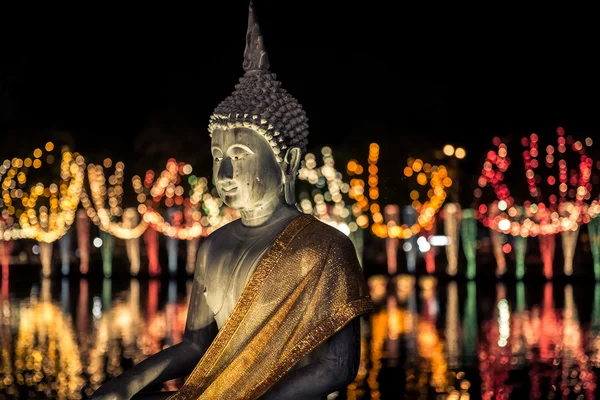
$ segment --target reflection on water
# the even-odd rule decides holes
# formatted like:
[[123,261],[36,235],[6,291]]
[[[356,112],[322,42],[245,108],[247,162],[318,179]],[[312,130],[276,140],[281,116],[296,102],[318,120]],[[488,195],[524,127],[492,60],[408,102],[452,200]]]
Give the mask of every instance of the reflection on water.
[[[494,286],[473,283],[438,282],[432,277],[401,276],[392,278],[377,276],[369,280],[371,294],[377,305],[376,311],[363,319],[361,366],[355,380],[339,398],[359,400],[396,398],[403,393],[410,399],[513,399],[593,398],[597,392],[597,378],[600,365],[600,284],[592,286],[552,283],[498,283]],[[0,302],[0,398],[47,398],[84,399],[104,382],[152,354],[182,340],[192,281],[185,282],[133,279],[127,282],[108,279],[97,281],[45,280],[28,284],[3,281]],[[165,384],[165,388],[175,390],[181,383],[180,379]]]

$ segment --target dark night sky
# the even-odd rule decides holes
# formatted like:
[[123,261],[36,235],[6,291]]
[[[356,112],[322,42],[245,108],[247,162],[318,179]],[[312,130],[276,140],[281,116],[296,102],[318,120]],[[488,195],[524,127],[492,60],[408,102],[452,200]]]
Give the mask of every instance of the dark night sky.
[[[323,1],[255,0],[273,71],[307,111],[311,127],[310,150],[330,144],[343,160],[350,157],[366,160],[368,142],[375,140],[384,145],[381,156],[383,185],[394,202],[394,177],[409,154],[419,154],[448,142],[466,147],[469,157],[463,162],[467,175],[481,164],[479,156],[489,147],[494,134],[520,136],[534,132],[551,137],[559,124],[574,134],[600,138],[598,65],[595,60],[600,35],[582,21],[569,20],[565,10],[454,10],[450,13],[429,6],[426,10],[391,9],[387,2],[374,1],[325,7]],[[206,126],[211,110],[229,93],[243,72],[241,66],[247,19],[247,1],[224,1],[195,3],[196,9],[171,9],[125,16],[115,10],[47,19],[43,22],[28,19],[15,25],[20,28],[2,36],[4,50],[0,62],[2,156],[24,155],[50,138],[60,139],[66,131],[73,139],[73,147],[94,161],[108,155],[139,166],[155,158],[139,156],[150,138],[158,138],[157,152],[168,148],[204,169],[210,164]],[[160,165],[142,165],[158,169]]]

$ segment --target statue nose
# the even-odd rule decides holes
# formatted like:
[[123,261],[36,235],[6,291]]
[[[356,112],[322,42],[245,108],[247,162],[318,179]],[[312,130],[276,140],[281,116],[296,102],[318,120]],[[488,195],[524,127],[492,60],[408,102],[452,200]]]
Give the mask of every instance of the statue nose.
[[233,166],[232,162],[231,157],[227,157],[222,160],[221,165],[219,168],[218,175],[218,179],[232,179],[233,177]]

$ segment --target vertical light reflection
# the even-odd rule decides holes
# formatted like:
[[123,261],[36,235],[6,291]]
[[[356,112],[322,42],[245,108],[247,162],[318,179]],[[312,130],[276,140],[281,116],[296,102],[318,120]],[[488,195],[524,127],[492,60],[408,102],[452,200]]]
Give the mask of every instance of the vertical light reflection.
[[37,242],[40,247],[40,259],[42,266],[42,276],[46,278],[52,276],[52,263],[53,243],[41,242]]
[[22,387],[26,387],[31,395],[55,392],[54,397],[65,399],[80,399],[84,382],[81,358],[71,323],[71,318],[63,313],[61,309],[51,301],[49,279],[43,279],[40,299],[34,295],[21,304],[14,355],[14,374],[16,384]]
[[61,290],[60,294],[62,311],[67,315],[70,314],[70,290],[69,279],[65,277],[63,277],[61,281]]
[[543,264],[543,274],[547,279],[551,279],[553,275],[553,264],[555,252],[555,247],[556,235],[540,235],[539,237],[540,251]]
[[[398,263],[397,254],[398,256],[399,239],[396,237],[390,237],[389,236],[385,239],[387,260],[388,274],[393,275],[397,273]],[[399,206],[391,204],[384,207],[384,216],[388,229],[396,226],[400,226]]]
[[458,289],[456,281],[450,281],[447,286],[447,300],[445,332],[446,350],[446,357],[448,361],[448,367],[452,369],[456,369],[460,367],[460,349],[459,334],[460,330],[458,306]]
[[158,234],[156,230],[149,226],[144,233],[144,239],[147,252],[148,264],[148,271],[150,276],[154,277],[159,276],[161,272],[161,268],[159,262],[159,239]]
[[595,382],[595,375],[591,368],[588,357],[585,352],[583,347],[582,334],[573,294],[573,288],[570,284],[566,284],[564,291],[565,297],[563,326],[562,355],[562,377],[560,383],[560,388],[564,396],[568,395],[572,392],[576,395],[583,393],[586,398],[593,398],[596,385]]
[[590,242],[590,247],[592,254],[594,262],[594,275],[596,280],[600,280],[600,216],[595,216],[597,217],[591,219],[587,226],[588,226],[588,231]]
[[102,231],[100,233],[100,237],[102,240],[101,252],[103,265],[103,273],[105,278],[110,278],[112,275],[114,247],[115,242],[114,237],[109,233]]
[[445,248],[448,262],[447,273],[451,276],[456,276],[458,269],[459,239],[461,216],[461,209],[459,203],[447,203],[444,207],[444,231],[446,236],[450,239]]
[[59,241],[59,245],[61,261],[61,271],[64,277],[65,276],[69,275],[70,269],[71,250],[72,236],[72,231],[70,228]]
[[[130,272],[132,276],[137,276],[139,273],[141,264],[140,243],[139,237],[135,237],[137,238],[125,239],[126,249],[127,254],[130,264]],[[140,218],[136,208],[131,207],[125,209],[123,213],[123,227],[127,229],[133,229],[139,225],[139,220]]]
[[502,248],[503,244],[504,235],[490,228],[490,237],[492,245],[493,252],[496,260],[496,276],[500,277],[504,275],[507,269],[505,253],[504,253]]
[[512,337],[511,344],[511,351],[512,355],[511,362],[511,368],[523,368],[527,362],[527,356],[529,352],[529,347],[527,339],[528,332],[531,328],[528,315],[525,304],[525,287],[523,281],[516,282],[516,309],[512,316],[511,333]]
[[590,360],[593,367],[598,368],[600,367],[600,283],[595,283],[593,305],[590,326],[590,335],[588,345],[588,350],[590,354]]
[[444,343],[440,338],[436,327],[436,323],[439,309],[436,291],[437,281],[435,278],[428,276],[420,277],[419,283],[422,302],[422,309],[420,314],[417,328],[418,354],[422,361],[420,367],[416,381],[416,389],[419,394],[423,395],[427,393],[428,387],[434,388],[436,392],[443,393],[448,389],[447,362],[444,356]]
[[377,379],[382,366],[382,360],[385,340],[387,335],[388,327],[388,315],[386,307],[381,309],[381,310],[375,313],[371,314],[370,319],[371,328],[370,349],[370,355],[371,367],[368,373],[367,382],[369,388],[371,399],[376,400],[381,399],[381,393],[379,389],[379,383]]
[[515,248],[516,268],[516,278],[520,280],[524,277],[526,270],[525,261],[527,246],[527,238],[519,235],[514,237]]
[[[168,268],[170,277],[174,277],[177,275],[178,263],[178,257],[179,239],[177,238],[167,237],[166,240],[168,260]],[[175,215],[179,213],[177,209],[170,206],[167,210],[167,219],[171,224],[175,224]]]
[[90,221],[84,209],[79,209],[77,212],[77,218],[76,225],[78,246],[80,261],[80,271],[83,275],[87,274],[89,270],[90,242],[89,238],[90,236]]
[[[429,248],[424,254],[425,262],[426,266],[426,270],[428,274],[434,274],[436,266],[435,265],[435,258],[437,251],[435,246],[429,246]],[[423,236],[427,239],[427,245],[430,236],[434,235],[436,231],[436,222],[434,216],[431,222],[432,225],[432,229],[424,232]]]
[[579,226],[578,224],[576,230],[565,230],[561,232],[561,238],[564,261],[564,271],[565,275],[570,276],[573,274],[573,262],[578,239],[579,237]]
[[84,360],[88,358],[88,354],[84,353],[83,349],[87,349],[88,333],[90,328],[89,323],[89,291],[87,279],[82,278],[79,283],[79,294],[77,306],[77,330],[80,346],[82,350],[82,356]]
[[463,211],[462,219],[461,234],[463,249],[467,262],[467,270],[466,275],[467,279],[474,279],[476,275],[476,260],[477,238],[477,220],[475,216],[475,210],[471,209],[467,209]]
[[496,284],[496,307],[493,320],[485,321],[482,327],[484,334],[484,339],[481,344],[479,349],[481,384],[482,399],[509,399],[513,388],[509,378],[510,369],[511,345],[509,342],[510,336],[510,311],[508,303],[506,299],[506,286],[502,283]]
[[12,250],[14,246],[14,241],[10,240],[8,241],[0,240],[0,261],[2,265],[2,269],[1,273],[2,275],[2,279],[8,281],[9,275],[9,270],[10,258]]
[[[414,273],[416,269],[417,255],[418,248],[417,239],[417,235],[412,235],[410,238],[405,240],[403,246],[406,255],[407,271],[410,273]],[[407,226],[412,226],[417,223],[417,217],[416,212],[410,204],[409,206],[404,206],[402,210],[402,219]]]
[[472,281],[467,283],[467,291],[464,309],[463,324],[464,356],[464,365],[467,367],[475,367],[477,360],[478,332],[477,307],[477,302],[476,283]]

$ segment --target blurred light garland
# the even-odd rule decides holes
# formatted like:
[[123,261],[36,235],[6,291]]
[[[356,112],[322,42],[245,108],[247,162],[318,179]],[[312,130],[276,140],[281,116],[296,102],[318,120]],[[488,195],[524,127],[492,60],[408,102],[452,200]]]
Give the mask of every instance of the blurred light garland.
[[403,172],[406,177],[414,176],[420,187],[430,186],[426,194],[428,199],[424,201],[419,200],[421,195],[418,190],[412,190],[410,194],[412,206],[417,212],[417,222],[410,226],[406,224],[399,226],[392,222],[386,225],[377,200],[379,196],[378,181],[378,170],[377,163],[379,159],[380,146],[376,143],[371,143],[369,148],[368,167],[369,176],[368,181],[369,188],[368,196],[365,196],[365,181],[359,177],[364,171],[363,167],[355,160],[351,160],[347,166],[348,174],[358,176],[350,181],[350,187],[349,196],[356,201],[351,210],[360,228],[367,228],[369,224],[369,218],[365,213],[370,212],[372,220],[371,230],[378,238],[401,238],[408,239],[417,234],[422,230],[432,230],[435,216],[442,206],[447,197],[447,190],[453,183],[445,166],[425,163],[420,159],[409,158]]
[[[208,189],[208,179],[192,175],[192,166],[171,158],[167,163],[166,167],[155,181],[155,174],[152,170],[147,171],[142,186],[149,189],[149,193],[139,193],[138,200],[141,204],[137,207],[145,222],[150,224],[159,232],[169,237],[185,240],[189,240],[207,235],[221,226],[234,220],[238,217],[236,212],[226,207],[218,195],[210,193]],[[174,218],[176,222],[172,223],[168,222],[157,210],[160,203],[164,198],[166,207],[181,206],[184,211],[178,211]],[[185,191],[182,185],[183,178],[187,176],[187,182],[191,185],[190,195],[187,199],[183,197]],[[136,180],[133,188],[141,188],[141,181]],[[203,210],[206,215],[201,215]]]
[[[559,127],[556,132],[558,136],[556,149],[551,145],[545,146],[546,155],[543,162],[549,170],[558,164],[558,177],[551,174],[543,178],[536,170],[540,165],[538,158],[540,145],[538,135],[534,133],[521,139],[521,143],[526,149],[522,154],[524,161],[526,178],[529,194],[533,200],[524,201],[522,205],[517,205],[506,183],[504,183],[505,174],[511,165],[511,160],[508,156],[508,146],[498,137],[494,138],[493,143],[499,150],[490,150],[487,154],[478,183],[480,187],[474,190],[475,199],[482,196],[481,188],[492,187],[497,198],[490,205],[480,204],[478,209],[481,222],[487,227],[503,233],[523,236],[552,235],[567,230],[576,230],[579,225],[588,223],[592,218],[600,213],[600,205],[597,199],[591,199],[591,193],[594,184],[598,184],[598,176],[592,176],[594,161],[585,154],[585,147],[590,147],[593,142],[591,138],[587,138],[584,143],[577,141],[570,135],[566,136],[564,129]],[[574,152],[579,154],[578,169],[569,169],[564,157],[568,145]],[[542,191],[539,185],[543,180],[551,187],[558,187],[558,194],[547,195],[542,196]],[[596,169],[600,168],[600,163],[596,161]],[[547,197],[548,203],[543,202]]]
[[[27,173],[32,165],[34,169],[39,169],[42,165],[43,152],[39,147],[33,151],[33,158],[5,160],[0,167],[0,179],[6,174],[2,182],[2,198],[0,202],[2,208],[2,218],[0,218],[0,234],[3,240],[20,239],[28,238],[47,243],[51,243],[61,238],[68,230],[74,221],[83,185],[84,176],[83,172],[84,160],[82,156],[77,153],[71,153],[66,146],[62,152],[60,167],[61,185],[53,183],[47,187],[41,182],[31,186],[28,194],[23,189],[27,181]],[[49,207],[43,205],[36,210],[37,202],[42,198],[48,198]],[[45,147],[46,151],[50,153],[54,150],[53,142],[48,142]],[[55,157],[52,153],[45,158],[48,164],[54,163]],[[19,200],[24,208],[17,210],[15,205]]]
[[338,229],[347,235],[358,230],[359,227],[355,221],[351,221],[352,216],[342,196],[350,191],[350,185],[343,180],[342,173],[335,169],[335,163],[331,148],[326,146],[321,149],[323,160],[323,166],[317,168],[316,156],[310,152],[306,154],[299,172],[299,179],[310,183],[314,188],[311,193],[301,192],[299,196],[300,200],[299,204],[304,213],[313,215],[318,219]]
[[[106,179],[102,165],[89,164],[87,168],[91,197],[91,202],[85,190],[82,191],[81,199],[81,203],[90,219],[102,230],[120,239],[133,239],[138,238],[146,231],[148,224],[142,219],[135,227],[129,227],[123,222],[118,223],[113,221],[114,218],[123,216],[122,200],[124,193],[123,189],[124,173],[124,163],[119,161],[115,165],[115,171],[113,175],[110,175],[108,181],[110,186],[106,188]],[[141,187],[138,176],[132,178],[134,188],[138,194]],[[110,158],[106,158],[103,163],[105,168],[110,168],[112,161]],[[105,201],[108,197],[109,209],[106,208]]]

